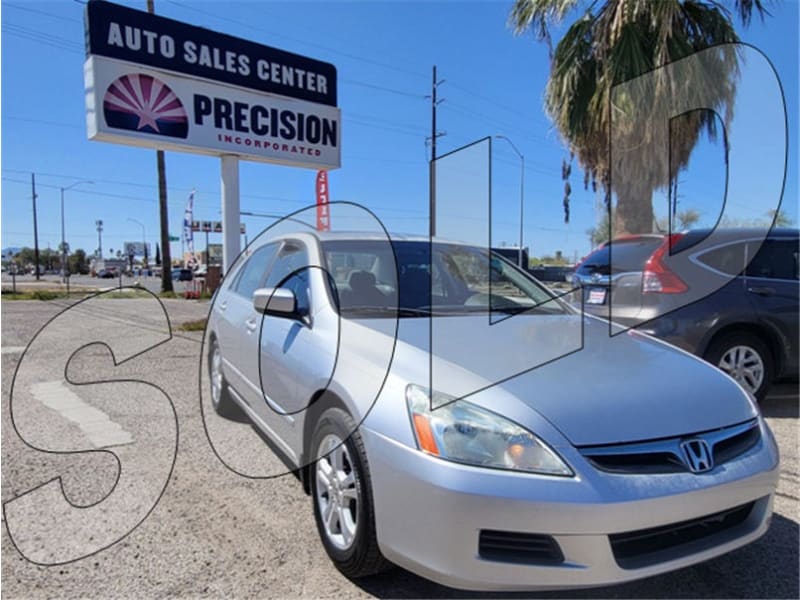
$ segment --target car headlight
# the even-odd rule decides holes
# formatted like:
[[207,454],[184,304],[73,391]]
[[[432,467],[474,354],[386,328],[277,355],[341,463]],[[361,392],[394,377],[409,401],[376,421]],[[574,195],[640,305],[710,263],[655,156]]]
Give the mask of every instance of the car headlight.
[[[572,476],[573,472],[555,452],[532,433],[521,426],[497,414],[469,402],[436,392],[431,399],[426,388],[411,383],[406,389],[406,398],[418,447],[425,452],[448,460],[477,466],[530,472],[551,475]],[[432,399],[433,405],[439,407],[431,410]]]

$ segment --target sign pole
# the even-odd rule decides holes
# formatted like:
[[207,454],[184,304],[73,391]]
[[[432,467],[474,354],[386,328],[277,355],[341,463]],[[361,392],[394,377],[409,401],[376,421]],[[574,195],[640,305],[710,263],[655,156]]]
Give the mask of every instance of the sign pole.
[[221,156],[220,160],[221,172],[221,190],[223,237],[223,274],[226,274],[240,252],[240,218],[239,175],[239,158],[235,155],[226,154]]

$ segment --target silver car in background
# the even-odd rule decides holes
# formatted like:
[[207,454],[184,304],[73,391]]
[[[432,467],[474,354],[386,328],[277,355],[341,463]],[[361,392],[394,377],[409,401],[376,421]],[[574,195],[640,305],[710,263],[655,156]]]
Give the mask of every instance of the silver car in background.
[[[373,235],[305,231],[257,241],[234,266],[215,298],[208,325],[208,362],[213,406],[221,416],[241,409],[260,428],[292,469],[298,469],[310,495],[321,540],[332,561],[349,578],[376,573],[393,563],[447,586],[477,590],[528,590],[607,585],[678,569],[736,549],[762,536],[768,528],[778,476],[778,448],[756,405],[732,379],[689,354],[633,330],[610,337],[607,322],[580,314],[510,262],[477,247],[423,238],[393,237],[390,245]],[[437,364],[440,389],[429,390],[431,322],[462,351]],[[583,348],[530,370],[541,347],[560,344],[560,331],[581,326]],[[509,316],[510,335],[499,345],[469,337],[469,332],[483,326],[490,312]],[[478,373],[519,365],[518,374],[499,383],[480,380]],[[479,391],[457,401],[453,395],[467,380]],[[382,373],[387,348],[392,349],[388,374]],[[377,381],[377,399],[367,389]]]

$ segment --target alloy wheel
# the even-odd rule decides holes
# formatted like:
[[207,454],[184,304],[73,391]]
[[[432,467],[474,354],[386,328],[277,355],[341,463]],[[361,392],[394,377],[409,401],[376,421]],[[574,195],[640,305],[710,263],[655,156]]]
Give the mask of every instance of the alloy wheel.
[[318,452],[319,458],[316,464],[316,499],[326,536],[335,547],[345,550],[351,547],[358,531],[359,487],[357,483],[357,474],[347,446],[337,435],[329,434],[321,442]]
[[215,408],[219,407],[222,393],[223,379],[221,364],[221,354],[218,345],[214,342],[210,363],[209,373],[211,389],[211,397],[212,403]]
[[723,354],[717,366],[724,371],[734,379],[751,394],[755,395],[764,381],[765,369],[763,360],[759,353],[749,346],[739,345],[730,348]]

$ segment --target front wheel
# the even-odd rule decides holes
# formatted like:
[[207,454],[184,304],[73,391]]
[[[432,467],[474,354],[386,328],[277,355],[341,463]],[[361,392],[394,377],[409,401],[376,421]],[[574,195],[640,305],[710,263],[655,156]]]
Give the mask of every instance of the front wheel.
[[311,470],[311,487],[315,519],[321,540],[329,557],[340,571],[349,578],[358,578],[377,573],[391,566],[379,551],[376,535],[369,469],[362,439],[351,417],[341,409],[330,409],[321,416],[313,435],[311,449],[317,459]]
[[774,372],[774,362],[768,346],[759,338],[752,334],[744,332],[735,332],[724,336],[714,341],[706,354],[706,359],[732,377],[749,393],[759,401],[763,400],[772,381]]

